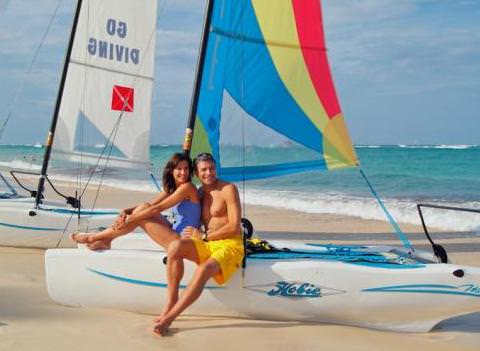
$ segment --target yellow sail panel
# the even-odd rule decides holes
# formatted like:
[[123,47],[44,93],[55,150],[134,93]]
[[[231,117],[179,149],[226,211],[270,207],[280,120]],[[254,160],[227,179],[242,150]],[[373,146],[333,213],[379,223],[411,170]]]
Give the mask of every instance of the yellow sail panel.
[[299,41],[294,13],[291,1],[281,1],[269,2],[261,0],[253,0],[252,3],[266,44],[277,71],[287,89],[305,113],[320,130],[324,129],[328,122],[328,118],[322,104],[317,95],[305,62]]
[[323,133],[323,145],[325,161],[329,170],[346,167],[353,167],[358,165],[358,160],[350,139],[343,116],[341,113],[329,121]]

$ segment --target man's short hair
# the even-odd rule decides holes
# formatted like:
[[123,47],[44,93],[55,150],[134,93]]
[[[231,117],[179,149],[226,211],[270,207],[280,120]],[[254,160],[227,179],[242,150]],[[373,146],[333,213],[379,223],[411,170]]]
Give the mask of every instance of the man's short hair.
[[197,166],[199,162],[207,161],[212,162],[216,165],[216,162],[212,154],[205,152],[206,153],[201,153],[196,156],[193,161],[194,168],[197,169]]

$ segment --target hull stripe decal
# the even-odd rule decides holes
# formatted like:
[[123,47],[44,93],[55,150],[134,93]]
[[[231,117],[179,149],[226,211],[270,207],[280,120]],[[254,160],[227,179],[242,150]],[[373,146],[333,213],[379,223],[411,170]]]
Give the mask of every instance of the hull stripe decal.
[[[92,216],[99,215],[117,215],[120,213],[117,211],[80,211],[80,215],[88,215]],[[64,214],[70,214],[68,215],[74,214],[78,214],[78,210],[62,209],[58,209],[40,208],[41,211],[57,213]]]
[[[140,280],[124,277],[119,276],[99,271],[91,268],[87,268],[89,271],[105,277],[124,282],[133,284],[140,285],[155,287],[167,288],[167,284],[165,283],[154,282],[150,281]],[[220,289],[224,289],[226,287],[218,286],[206,286],[205,289],[214,290]],[[180,288],[183,289],[187,287],[188,286],[180,284]]]
[[458,295],[480,297],[480,289],[478,286],[471,284],[466,284],[459,286],[446,285],[428,284],[413,284],[415,285],[410,285],[390,286],[374,288],[363,289],[362,292],[388,292],[411,293],[420,293],[437,294]]
[[38,227],[24,226],[11,224],[0,222],[0,226],[8,227],[10,228],[23,229],[37,231],[62,231],[65,229],[63,228],[54,228],[42,227]]

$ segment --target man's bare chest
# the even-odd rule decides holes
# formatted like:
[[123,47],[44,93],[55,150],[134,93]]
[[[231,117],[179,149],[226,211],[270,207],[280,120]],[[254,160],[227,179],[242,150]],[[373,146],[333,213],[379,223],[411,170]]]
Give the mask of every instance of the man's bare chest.
[[220,191],[212,191],[212,192],[204,194],[202,201],[202,210],[204,218],[219,217],[223,217],[227,215],[227,211],[226,202],[222,195]]

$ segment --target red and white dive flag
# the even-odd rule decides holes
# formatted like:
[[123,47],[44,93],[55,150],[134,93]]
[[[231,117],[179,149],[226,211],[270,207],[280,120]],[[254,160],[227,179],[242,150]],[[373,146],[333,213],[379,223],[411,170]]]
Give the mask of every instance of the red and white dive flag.
[[112,98],[111,109],[117,111],[134,112],[134,89],[132,88],[115,85],[112,92]]

